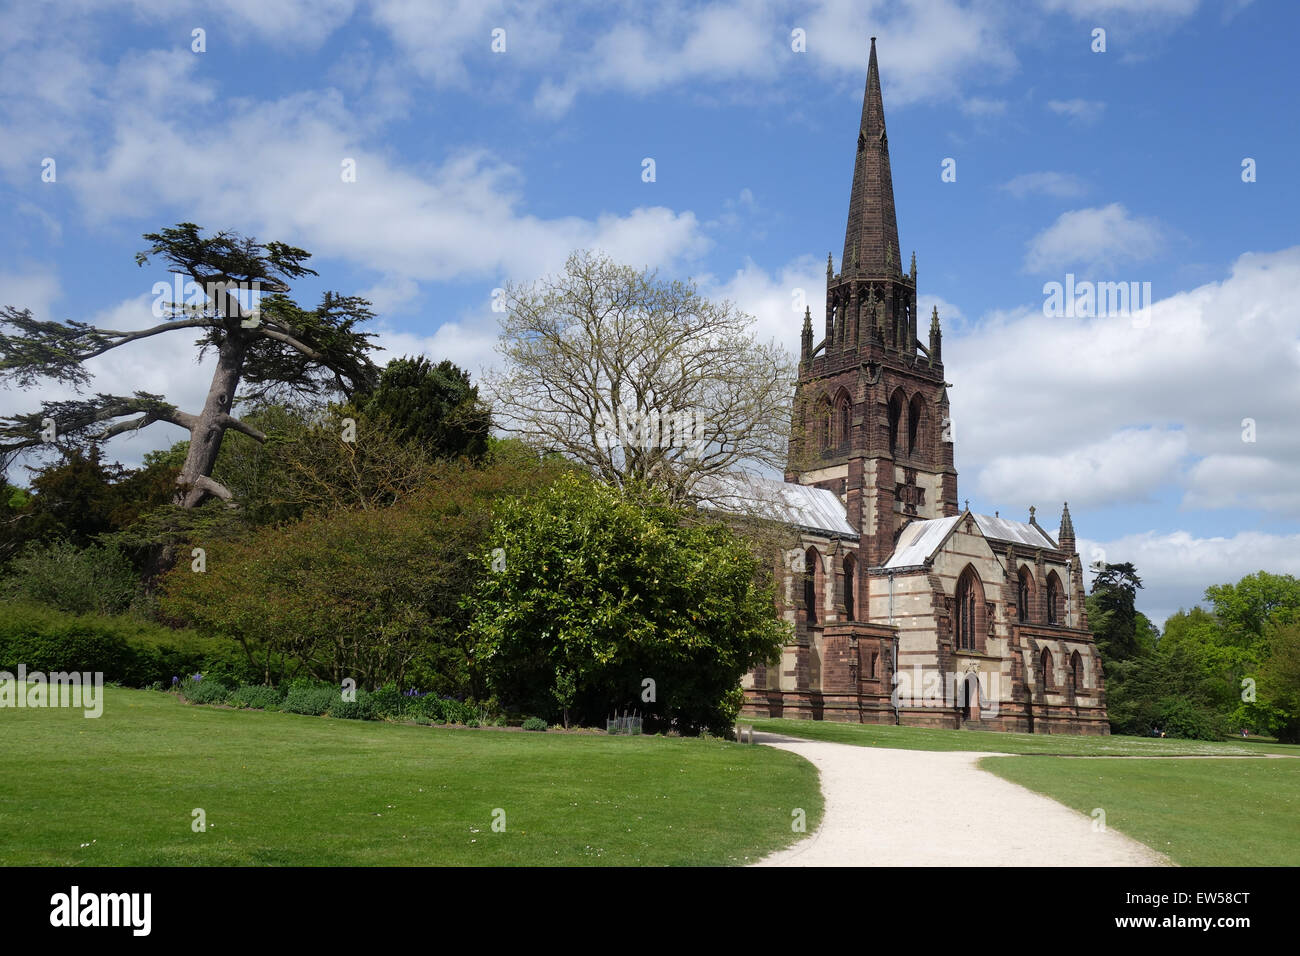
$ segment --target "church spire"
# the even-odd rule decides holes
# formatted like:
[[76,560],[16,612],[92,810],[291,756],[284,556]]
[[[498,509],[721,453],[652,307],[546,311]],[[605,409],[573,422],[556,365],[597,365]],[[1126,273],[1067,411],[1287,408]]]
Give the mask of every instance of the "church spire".
[[1071,517],[1068,508],[1068,501],[1064,505],[1058,537],[1058,542],[1063,550],[1070,552],[1074,552],[1075,542],[1075,532]]
[[897,266],[886,262],[887,256],[893,258],[900,246],[899,242],[875,42],[873,36],[871,47],[854,171],[844,249],[844,263],[854,263],[855,269],[870,275],[893,275]]

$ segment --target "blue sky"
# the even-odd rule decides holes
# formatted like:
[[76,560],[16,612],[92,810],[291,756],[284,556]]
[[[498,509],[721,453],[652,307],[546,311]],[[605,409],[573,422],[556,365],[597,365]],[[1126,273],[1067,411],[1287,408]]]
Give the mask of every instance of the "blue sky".
[[[1133,560],[1148,583],[1140,604],[1157,618],[1198,600],[1204,587],[1262,568],[1300,574],[1299,273],[1295,39],[1300,6],[1279,1],[1115,0],[628,4],[291,0],[281,3],[67,2],[0,7],[0,303],[117,327],[144,327],[161,267],[135,267],[141,234],[184,219],[309,249],[322,278],[294,289],[309,304],[326,288],[370,296],[388,349],[451,358],[476,373],[493,361],[492,289],[555,271],[573,247],[598,247],[625,261],[696,279],[707,294],[731,299],[755,316],[761,333],[798,348],[797,289],[819,310],[827,251],[841,251],[869,41],[877,37],[903,254],[917,252],[923,310],[941,309],[961,494],[977,510],[1024,518],[1031,503],[1050,527],[1068,498],[1085,559]],[[183,333],[99,360],[97,389],[158,391],[192,407],[207,388]],[[1080,280],[1149,282],[1155,303],[1145,326],[1123,316],[1045,317],[1043,285],[1070,273]],[[161,424],[110,446],[125,463],[182,435]],[[0,390],[0,414],[30,409],[43,395]],[[1242,182],[1244,158],[1256,160],[1257,181]],[[339,176],[344,159],[356,160],[356,183]],[[1094,29],[1106,30],[1106,52],[1092,51]],[[44,159],[55,159],[56,181],[41,181]],[[956,182],[939,177],[947,158],[956,161]],[[655,181],[642,181],[643,159],[655,160]],[[1255,442],[1242,441],[1245,418],[1255,420]],[[806,51],[792,50],[793,30],[805,31]],[[491,51],[496,28],[504,30],[505,52]]]

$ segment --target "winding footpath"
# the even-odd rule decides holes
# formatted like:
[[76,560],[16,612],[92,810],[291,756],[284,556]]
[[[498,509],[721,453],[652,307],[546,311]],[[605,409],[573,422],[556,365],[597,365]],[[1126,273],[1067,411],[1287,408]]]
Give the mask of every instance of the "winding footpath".
[[754,864],[760,866],[1172,866],[1166,857],[1111,829],[1094,830],[1091,818],[976,767],[977,761],[991,753],[921,751],[874,748],[756,733],[755,742],[797,753],[817,766],[826,806],[821,826],[805,839]]

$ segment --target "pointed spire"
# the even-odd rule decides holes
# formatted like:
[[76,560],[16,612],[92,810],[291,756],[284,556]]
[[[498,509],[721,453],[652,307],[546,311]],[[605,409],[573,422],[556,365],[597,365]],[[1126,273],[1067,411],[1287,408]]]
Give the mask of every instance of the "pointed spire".
[[942,335],[937,305],[933,307],[929,336],[929,357],[931,365],[942,362]]
[[828,282],[834,276],[832,253],[828,251],[827,268],[827,276]]
[[915,286],[917,274],[916,254],[913,249],[911,256],[910,277],[914,286]]
[[1058,540],[1063,550],[1070,551],[1074,551],[1075,539],[1075,531],[1069,511],[1068,506],[1068,502],[1064,504],[1060,527],[1058,535]]
[[801,336],[801,364],[806,364],[811,361],[812,341],[813,337],[810,306],[806,306]]
[[[872,37],[867,79],[854,171],[845,241],[845,261],[855,262],[855,268],[871,274],[892,274],[895,267],[886,268],[887,249],[899,249],[898,234],[875,41]],[[857,245],[859,252],[852,258],[847,254]]]

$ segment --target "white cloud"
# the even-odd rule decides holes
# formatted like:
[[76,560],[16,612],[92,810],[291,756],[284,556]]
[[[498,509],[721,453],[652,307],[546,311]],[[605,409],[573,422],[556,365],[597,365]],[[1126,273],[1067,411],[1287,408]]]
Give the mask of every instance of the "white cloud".
[[[969,75],[1003,74],[1016,66],[1004,21],[985,5],[967,6],[951,0],[867,0],[819,0],[812,5],[764,0],[723,0],[702,4],[675,2],[650,6],[627,0],[602,7],[608,18],[575,13],[569,5],[479,0],[432,5],[412,0],[378,0],[372,9],[375,22],[388,31],[403,57],[419,75],[440,85],[467,88],[470,65],[499,69],[502,84],[519,83],[524,74],[537,79],[532,103],[544,114],[561,116],[581,94],[619,90],[643,96],[684,83],[740,84],[758,83],[768,92],[777,90],[796,56],[807,56],[817,68],[861,90],[871,35],[879,36],[889,100],[897,106],[919,99],[959,99],[959,83]],[[498,26],[506,30],[507,52],[494,57],[489,50],[491,29]],[[806,31],[807,53],[793,53],[790,34],[795,27]]]
[[[1214,453],[1197,462],[1187,475],[1188,488],[1183,503],[1185,507],[1207,509],[1247,508],[1300,517],[1300,486],[1297,482],[1298,470],[1290,456],[1283,460],[1259,454]],[[1271,424],[1291,429],[1277,418]],[[1284,440],[1289,446],[1295,443],[1288,435]],[[1242,448],[1258,447],[1242,443]]]
[[[429,171],[401,167],[357,135],[358,126],[336,93],[304,94],[228,112],[221,121],[194,129],[139,111],[123,110],[111,146],[73,182],[85,207],[100,221],[160,204],[175,206],[199,222],[220,222],[256,235],[306,245],[317,257],[335,256],[385,275],[381,289],[402,290],[402,282],[507,276],[526,279],[557,270],[574,248],[598,248],[635,265],[665,265],[698,256],[709,246],[694,215],[653,205],[587,219],[571,216],[545,220],[522,210],[521,172],[484,151],[464,151]],[[342,181],[343,161],[355,161],[355,182]]]
[[1017,198],[1038,194],[1062,198],[1073,198],[1081,195],[1087,190],[1084,184],[1076,175],[1053,171],[1042,171],[1018,175],[998,188],[1010,193]]
[[[1052,225],[1038,234],[1028,243],[1024,269],[1032,273],[1044,273],[1074,267],[1083,267],[1089,270],[1108,269],[1149,260],[1157,256],[1164,248],[1165,231],[1155,219],[1132,216],[1122,204],[1113,203],[1104,207],[1086,208],[1062,213]],[[1133,281],[1141,277],[1127,276],[1121,281]]]
[[[1023,453],[998,455],[979,471],[975,480],[976,489],[985,499],[1017,504],[1028,494],[1037,501],[1048,503],[1071,501],[1081,506],[1105,504],[1111,505],[1150,500],[1160,486],[1175,481],[1188,450],[1187,435],[1180,430],[1153,428],[1149,429],[1123,429],[1101,440],[1069,449],[1059,454]],[[965,416],[958,418],[954,412],[958,432]],[[1034,502],[1024,501],[1025,507]]]
[[1106,541],[1079,538],[1078,548],[1085,567],[1097,558],[1112,563],[1133,563],[1145,587],[1138,592],[1137,606],[1161,627],[1169,615],[1181,608],[1188,609],[1202,603],[1205,589],[1214,584],[1234,583],[1247,575],[1266,569],[1269,573],[1300,575],[1300,535],[1283,535],[1244,530],[1229,537],[1197,537],[1183,530],[1169,532],[1146,531]]
[[[969,334],[946,336],[944,356],[958,438],[956,451],[961,480],[1000,500],[1053,490],[1062,499],[1099,502],[1110,493],[1136,500],[1165,482],[1184,487],[1186,508],[1252,507],[1295,515],[1295,496],[1288,489],[1300,488],[1300,435],[1291,425],[1291,410],[1300,406],[1300,299],[1300,246],[1278,252],[1241,255],[1225,280],[1155,299],[1145,327],[1122,315],[1088,319],[1046,318],[1039,307],[983,319]],[[1244,418],[1256,419],[1256,442],[1242,442]]]
[[431,335],[421,335],[389,328],[381,328],[375,342],[385,350],[374,358],[381,365],[394,358],[413,355],[424,355],[435,363],[447,359],[471,373],[472,382],[480,382],[484,372],[498,366],[499,358],[495,350],[498,332],[497,315],[485,309],[444,323]]
[[207,30],[207,51],[219,55],[222,49],[258,43],[278,47],[316,47],[348,21],[357,5],[354,0],[222,0],[218,4],[199,0],[125,0],[112,4],[97,0],[80,0],[87,6],[98,11],[114,6],[128,10],[140,18],[185,25],[185,50],[190,49],[189,30],[195,26]]
[[1149,18],[1182,18],[1192,15],[1198,7],[1200,0],[1037,0],[1046,11],[1065,13],[1077,19],[1085,19],[1108,15],[1126,14]]
[[797,359],[805,307],[811,311],[815,343],[823,337],[825,325],[825,264],[805,255],[788,263],[774,276],[750,260],[727,279],[705,274],[697,279],[701,293],[714,301],[730,301],[739,309],[755,317],[758,337],[763,340],[775,340]]
[[1068,100],[1049,100],[1047,106],[1052,112],[1066,116],[1072,120],[1085,124],[1093,123],[1100,119],[1106,105],[1104,102],[1075,98]]
[[20,273],[0,273],[0,307],[10,306],[18,310],[29,309],[35,319],[45,320],[52,319],[53,304],[61,295],[57,273],[46,267],[34,266]]
[[999,116],[1005,114],[1008,103],[1004,100],[979,97],[972,97],[965,100],[961,105],[962,112],[967,115],[978,118],[993,116]]
[[928,336],[929,322],[934,309],[938,310],[942,329],[946,335],[959,332],[968,325],[967,317],[958,306],[932,294],[918,293],[917,301],[918,323],[918,334],[924,339]]

